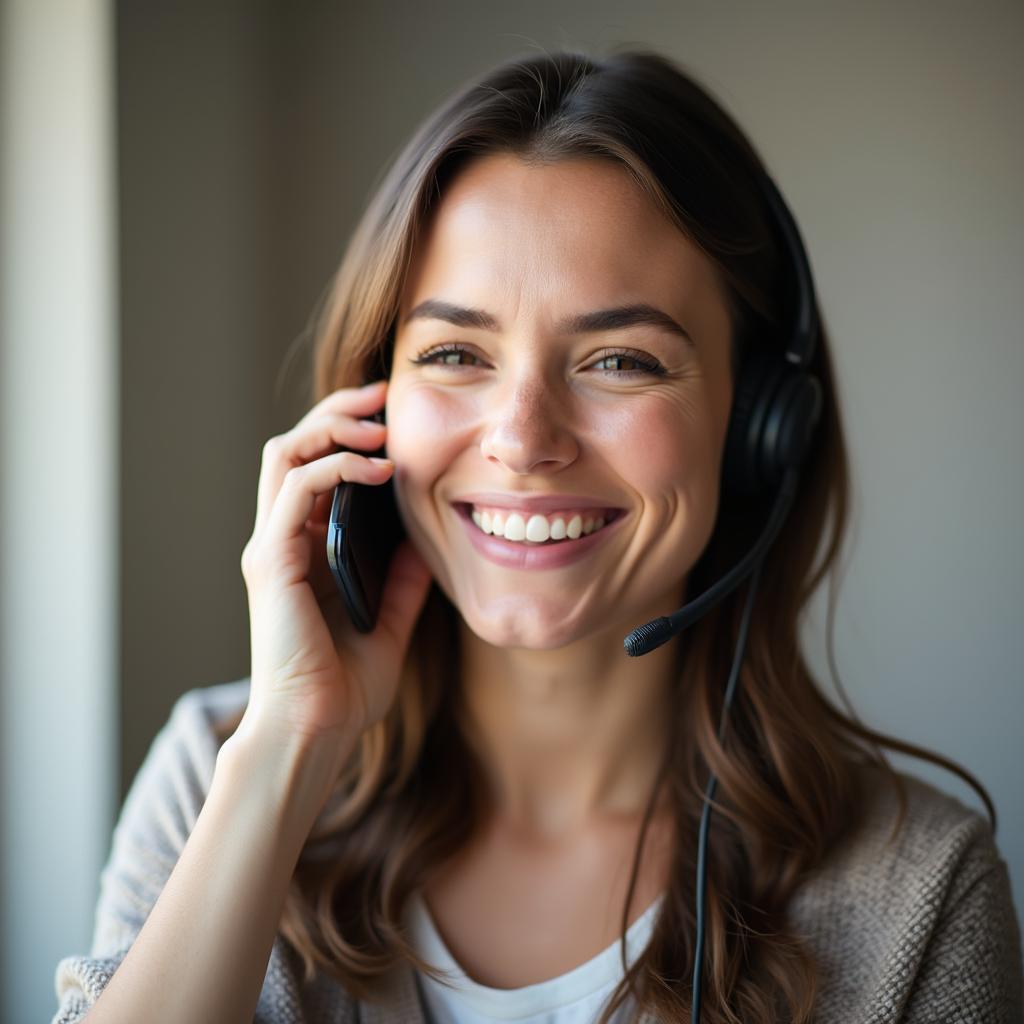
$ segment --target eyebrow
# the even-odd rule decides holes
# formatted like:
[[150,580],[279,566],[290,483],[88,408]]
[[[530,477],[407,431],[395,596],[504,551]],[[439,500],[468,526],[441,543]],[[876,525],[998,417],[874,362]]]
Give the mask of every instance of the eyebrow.
[[[568,316],[556,325],[556,332],[563,334],[579,334],[627,329],[639,325],[665,330],[682,339],[691,347],[695,347],[692,337],[677,321],[663,311],[645,303],[637,303]],[[459,326],[500,332],[501,326],[496,317],[483,310],[461,306],[437,299],[429,299],[420,303],[407,314],[403,322],[407,323],[414,319],[436,319]]]

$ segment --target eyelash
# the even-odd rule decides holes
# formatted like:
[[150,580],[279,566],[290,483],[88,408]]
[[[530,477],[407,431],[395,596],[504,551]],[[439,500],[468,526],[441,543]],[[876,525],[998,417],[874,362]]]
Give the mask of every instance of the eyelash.
[[[626,349],[614,349],[604,353],[598,361],[615,357],[626,357],[637,363],[642,368],[637,370],[606,370],[600,371],[612,377],[628,377],[640,374],[649,374],[655,376],[663,376],[667,372],[660,362],[636,350]],[[453,365],[434,363],[433,359],[438,356],[461,352],[473,355],[468,346],[460,343],[453,343],[434,347],[409,360],[415,365]]]

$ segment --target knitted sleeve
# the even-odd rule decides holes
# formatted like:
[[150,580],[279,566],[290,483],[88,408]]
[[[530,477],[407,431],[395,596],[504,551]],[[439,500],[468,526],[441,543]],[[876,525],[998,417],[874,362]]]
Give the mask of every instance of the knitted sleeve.
[[896,789],[879,769],[863,768],[868,800],[859,826],[797,892],[792,905],[792,923],[813,954],[819,971],[815,1020],[835,1024],[1016,1024],[1024,1023],[1020,932],[1011,896],[1009,875],[986,818],[948,793],[911,775],[901,774],[908,800],[902,817]]
[[[248,703],[250,680],[246,679],[191,690],[178,699],[167,721],[153,741],[125,799],[113,836],[110,855],[102,872],[91,947],[88,955],[69,955],[58,962],[55,973],[55,989],[59,1005],[51,1024],[76,1024],[84,1018],[132,946],[163,889],[195,825],[211,786],[220,744],[219,727],[235,718]],[[355,1024],[357,1013],[354,998],[332,977],[321,973],[312,983],[303,983],[296,953],[279,932],[275,937],[253,1024]]]
[[178,699],[166,723],[155,737],[125,799],[113,836],[110,855],[102,872],[90,954],[64,957],[55,970],[55,986],[59,1007],[51,1024],[70,1024],[81,1021],[127,953],[162,890],[195,823],[211,783],[218,747],[209,723],[205,722],[198,691],[191,691]]
[[934,930],[930,935],[901,1020],[906,1024],[1018,1024],[1024,1020],[1024,978],[1020,932],[1014,908],[1006,863],[1000,856],[987,823],[978,821],[955,873]]

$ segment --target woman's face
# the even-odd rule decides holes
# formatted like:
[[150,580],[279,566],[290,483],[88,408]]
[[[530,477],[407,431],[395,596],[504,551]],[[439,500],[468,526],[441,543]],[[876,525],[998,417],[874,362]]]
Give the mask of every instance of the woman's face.
[[[596,157],[531,167],[513,155],[494,154],[467,164],[448,186],[418,243],[401,299],[386,410],[388,454],[396,461],[395,492],[404,526],[441,586],[476,636],[497,647],[556,648],[605,628],[629,629],[682,603],[686,575],[711,537],[718,506],[720,464],[732,397],[729,314],[710,262],[658,210],[618,163]],[[463,503],[476,494],[479,519],[506,524],[517,510],[535,538],[565,522],[565,540],[518,541],[485,534]],[[614,316],[603,323],[572,325],[571,318],[624,306],[644,306],[665,315],[664,324]],[[591,535],[571,536],[606,507],[617,516]],[[542,498],[553,501],[549,510],[513,508],[516,498]],[[427,300],[478,311],[473,317],[421,306]]]

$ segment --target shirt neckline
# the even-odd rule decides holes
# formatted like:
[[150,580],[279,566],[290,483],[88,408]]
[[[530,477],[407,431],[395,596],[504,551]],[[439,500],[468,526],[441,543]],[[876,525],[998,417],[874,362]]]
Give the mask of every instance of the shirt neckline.
[[[468,976],[449,951],[438,931],[422,894],[417,890],[410,900],[410,921],[412,938],[418,953],[430,964],[441,969],[455,986],[456,992],[432,978],[417,972],[420,982],[445,999],[457,999],[478,1011],[500,1019],[511,1019],[550,1011],[577,1001],[621,980],[620,940],[616,939],[586,962],[556,977],[514,989],[499,989],[481,984]],[[666,895],[662,891],[626,931],[627,963],[631,964],[646,945],[652,931],[656,914]]]

